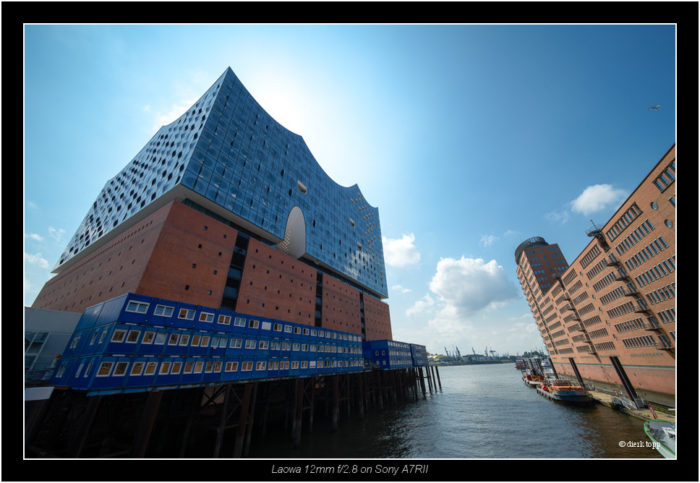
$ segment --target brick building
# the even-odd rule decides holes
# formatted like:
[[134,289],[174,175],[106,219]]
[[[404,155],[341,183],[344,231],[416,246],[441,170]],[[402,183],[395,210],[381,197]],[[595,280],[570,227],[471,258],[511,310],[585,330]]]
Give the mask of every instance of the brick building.
[[285,129],[263,110],[229,67],[204,95],[181,118],[161,128],[125,168],[105,184],[54,269],[56,276],[45,284],[32,307],[74,312],[129,292],[216,308],[224,307],[238,312],[361,334],[366,340],[391,339],[389,306],[381,300],[388,297],[378,210],[368,204],[357,186],[342,187],[329,178],[316,161],[301,137]]
[[646,399],[671,406],[675,405],[676,289],[675,217],[676,195],[675,189],[676,165],[675,144],[664,155],[604,226],[588,231],[591,241],[570,265],[547,266],[544,274],[538,272],[543,269],[535,263],[551,246],[538,237],[527,240],[516,249],[517,274],[539,328],[556,371],[597,385],[616,389],[633,400]]

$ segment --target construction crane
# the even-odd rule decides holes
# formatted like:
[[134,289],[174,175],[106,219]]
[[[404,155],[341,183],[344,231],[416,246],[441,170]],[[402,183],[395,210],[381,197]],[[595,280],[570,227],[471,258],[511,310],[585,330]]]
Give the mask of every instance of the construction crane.
[[455,346],[456,352],[456,354],[457,358],[461,358],[461,355],[459,350],[457,346]]

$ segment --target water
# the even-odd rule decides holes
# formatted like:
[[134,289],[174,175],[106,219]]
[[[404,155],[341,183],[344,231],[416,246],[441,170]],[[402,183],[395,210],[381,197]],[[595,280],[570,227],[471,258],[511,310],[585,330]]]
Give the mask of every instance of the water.
[[[525,386],[513,364],[495,364],[439,367],[443,392],[381,411],[372,409],[363,421],[357,414],[341,417],[337,432],[331,432],[328,424],[321,421],[314,423],[313,433],[303,432],[300,448],[292,449],[288,433],[268,434],[264,441],[252,441],[250,457],[255,458],[568,458],[662,458],[657,451],[645,445],[648,440],[644,432],[642,421],[600,405],[589,407],[572,407],[553,402],[538,395],[535,389]],[[641,442],[643,447],[630,447],[629,442]]]

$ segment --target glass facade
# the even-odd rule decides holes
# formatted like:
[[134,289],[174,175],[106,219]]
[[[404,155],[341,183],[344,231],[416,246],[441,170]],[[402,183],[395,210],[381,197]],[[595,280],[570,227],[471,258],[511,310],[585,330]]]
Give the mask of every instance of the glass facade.
[[106,184],[60,258],[57,269],[77,254],[175,187],[185,187],[256,227],[259,234],[275,244],[284,239],[290,213],[297,206],[303,215],[304,249],[303,256],[344,276],[382,297],[388,297],[378,209],[369,205],[357,185],[343,187],[334,182],[323,170],[312,155],[302,137],[287,130],[263,110],[228,67],[223,74],[199,100],[177,120],[161,128],[126,167]]

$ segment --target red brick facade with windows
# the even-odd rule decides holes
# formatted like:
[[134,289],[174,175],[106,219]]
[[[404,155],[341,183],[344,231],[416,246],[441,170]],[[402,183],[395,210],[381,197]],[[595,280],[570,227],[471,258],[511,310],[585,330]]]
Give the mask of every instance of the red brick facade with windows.
[[674,144],[601,229],[591,231],[591,240],[552,288],[544,290],[533,282],[535,274],[526,250],[521,254],[517,273],[557,373],[575,377],[574,363],[583,379],[621,387],[622,377],[614,367],[618,363],[639,397],[674,406],[675,387],[676,307],[676,238],[675,191],[676,165]]
[[[90,306],[129,292],[216,308],[220,308],[238,234],[237,230],[179,201],[171,201],[148,215],[111,239],[95,246],[92,252],[66,266],[45,285],[33,304],[35,308],[80,312]],[[252,237],[249,240],[235,308],[238,312],[315,326],[316,320],[318,271],[314,267]],[[362,334],[362,298],[364,306],[366,340],[391,339],[389,305],[324,272],[321,296],[321,327]]]
[[389,306],[385,303],[366,293],[363,296],[364,304],[365,326],[366,341],[375,340],[382,340],[386,339],[391,340],[392,336],[390,316]]
[[236,308],[238,312],[245,313],[310,325],[315,324],[316,273],[315,269],[275,248],[251,238],[249,242]]
[[177,201],[173,201],[160,208],[73,265],[65,269],[46,283],[32,306],[36,308],[81,312],[87,307],[112,298],[126,292],[131,292],[219,308],[237,231]]
[[362,333],[361,320],[361,309],[360,292],[356,289],[347,284],[328,275],[324,274],[323,279],[322,306],[322,327],[331,329],[338,330],[360,334]]

